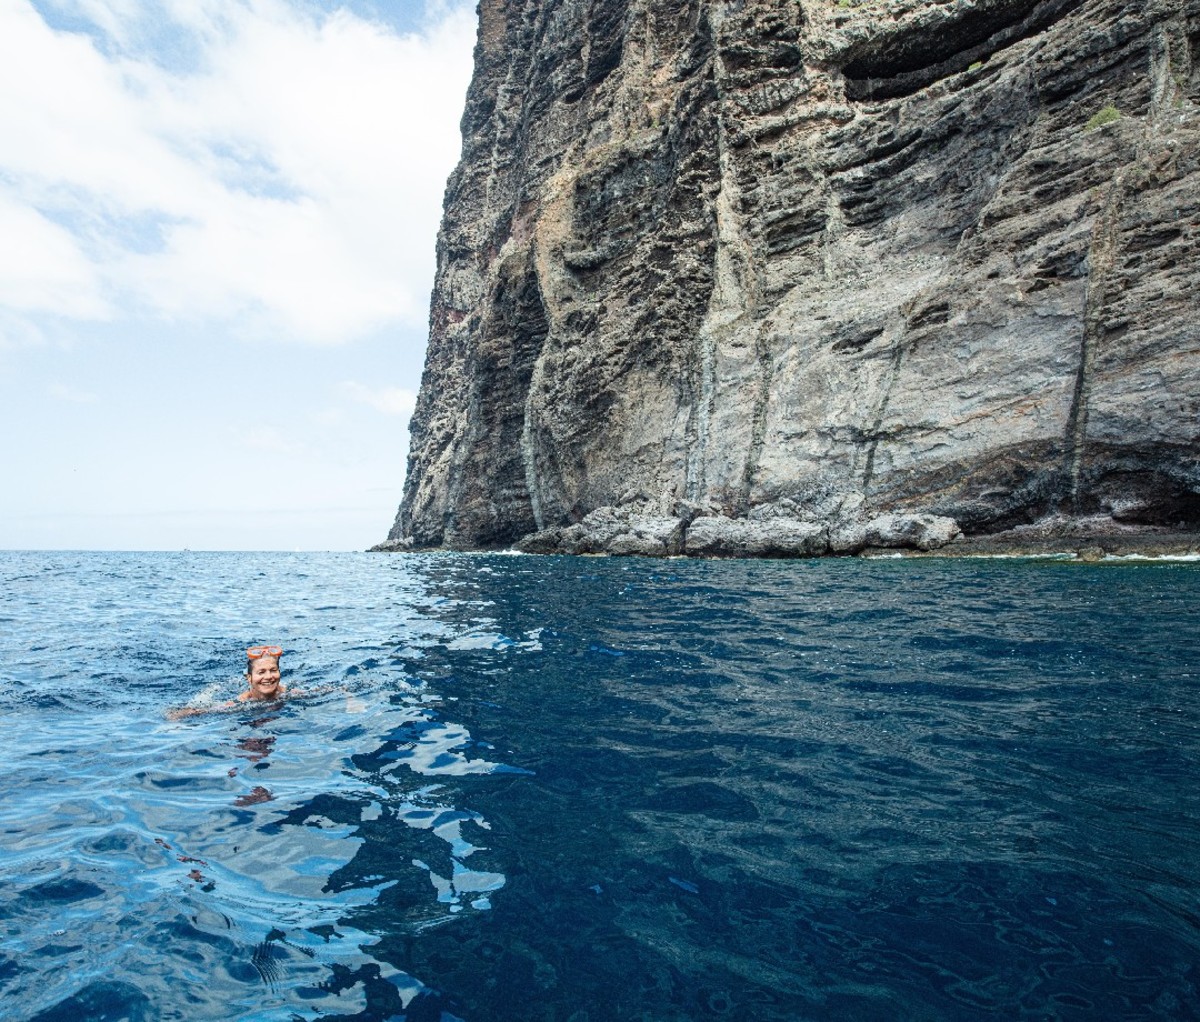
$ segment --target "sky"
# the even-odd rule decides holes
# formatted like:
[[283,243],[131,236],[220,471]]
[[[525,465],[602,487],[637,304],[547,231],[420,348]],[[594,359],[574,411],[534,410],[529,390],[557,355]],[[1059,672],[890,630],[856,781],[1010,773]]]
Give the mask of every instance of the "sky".
[[411,413],[423,365],[437,232],[445,183],[461,152],[459,126],[476,34],[472,0],[0,0],[0,549],[205,550],[362,550],[386,537],[401,499]]

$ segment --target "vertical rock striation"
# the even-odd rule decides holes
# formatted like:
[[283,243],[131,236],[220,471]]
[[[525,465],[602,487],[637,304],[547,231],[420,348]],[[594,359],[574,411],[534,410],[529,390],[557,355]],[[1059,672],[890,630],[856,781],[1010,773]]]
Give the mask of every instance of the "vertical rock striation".
[[388,546],[670,553],[789,555],[857,550],[866,545],[937,547],[962,532],[982,535],[1050,519],[1196,527],[1200,513],[1200,0],[481,0],[475,74],[463,118],[464,158],[448,184],[425,374],[415,415],[405,494]]

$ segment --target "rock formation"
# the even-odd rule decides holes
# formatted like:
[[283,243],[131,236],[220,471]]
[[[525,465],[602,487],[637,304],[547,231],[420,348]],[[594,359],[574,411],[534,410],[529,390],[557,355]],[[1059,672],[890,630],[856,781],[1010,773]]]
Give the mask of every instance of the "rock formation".
[[463,119],[463,160],[448,183],[425,373],[415,414],[403,503],[385,548],[495,548],[582,552],[789,555],[849,552],[872,546],[930,547],[1045,521],[1197,527],[1200,511],[1200,0],[481,0],[475,71]]

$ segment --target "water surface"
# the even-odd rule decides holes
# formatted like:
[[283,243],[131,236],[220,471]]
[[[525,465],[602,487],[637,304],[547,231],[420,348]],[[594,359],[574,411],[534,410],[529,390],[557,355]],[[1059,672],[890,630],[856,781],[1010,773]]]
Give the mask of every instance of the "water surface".
[[[1197,1017],[1200,946],[1200,718],[1194,638],[1200,629],[1200,569],[1193,565],[931,560],[716,562],[480,556],[0,553],[0,708],[6,759],[0,767],[0,1004],[12,1020],[449,1020],[1176,1019]],[[170,721],[165,712],[197,698],[217,703],[237,691],[240,650],[259,641],[283,644],[285,681],[307,697]]]

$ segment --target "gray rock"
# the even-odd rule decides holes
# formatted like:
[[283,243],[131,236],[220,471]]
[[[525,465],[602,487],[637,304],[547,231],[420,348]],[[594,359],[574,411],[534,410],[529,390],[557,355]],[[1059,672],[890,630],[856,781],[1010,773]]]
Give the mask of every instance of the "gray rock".
[[827,553],[829,549],[827,530],[817,524],[802,522],[780,517],[762,520],[736,519],[717,517],[701,517],[692,522],[687,531],[685,546],[686,553],[693,556],[726,557],[806,557]]
[[954,519],[928,514],[907,515],[903,514],[886,514],[875,518],[865,524],[863,531],[863,541],[866,546],[893,548],[910,548],[927,551],[943,547],[961,535],[961,531]]
[[803,510],[795,502],[785,500],[775,504],[757,506],[738,519],[716,514],[684,515],[679,512],[694,509],[684,504],[640,501],[631,505],[599,507],[579,522],[536,532],[517,540],[516,549],[532,553],[598,554],[654,556],[747,557],[799,558],[835,553],[856,553],[868,547],[930,551],[944,546],[961,535],[957,524],[950,518],[927,514],[886,514],[867,521],[843,517],[832,531],[826,522],[803,518]]
[[655,507],[640,504],[632,506],[599,508],[585,516],[580,523],[540,531],[517,541],[516,548],[525,552],[548,553],[668,556],[682,553],[685,522],[677,517],[656,513]]
[[389,553],[406,552],[413,549],[413,543],[410,537],[401,537],[399,538],[386,540],[369,548],[368,552],[385,552]]
[[[955,521],[970,538],[1000,533],[1050,517],[1118,519],[1133,530],[1200,526],[1200,111],[1200,0],[884,0],[844,6],[832,1],[481,0],[475,72],[463,116],[463,159],[447,186],[425,374],[415,414],[403,502],[388,540],[425,548],[538,547],[579,550],[773,553],[819,547],[815,527],[833,554],[884,544],[938,544],[950,527],[920,523],[924,514]],[[653,505],[645,523],[587,520],[599,508]]]
[[607,553],[617,555],[667,556],[681,552],[683,531],[683,524],[679,518],[654,513],[654,509],[647,509],[638,506],[620,508],[604,507],[587,514],[580,525],[586,538],[587,552]]

